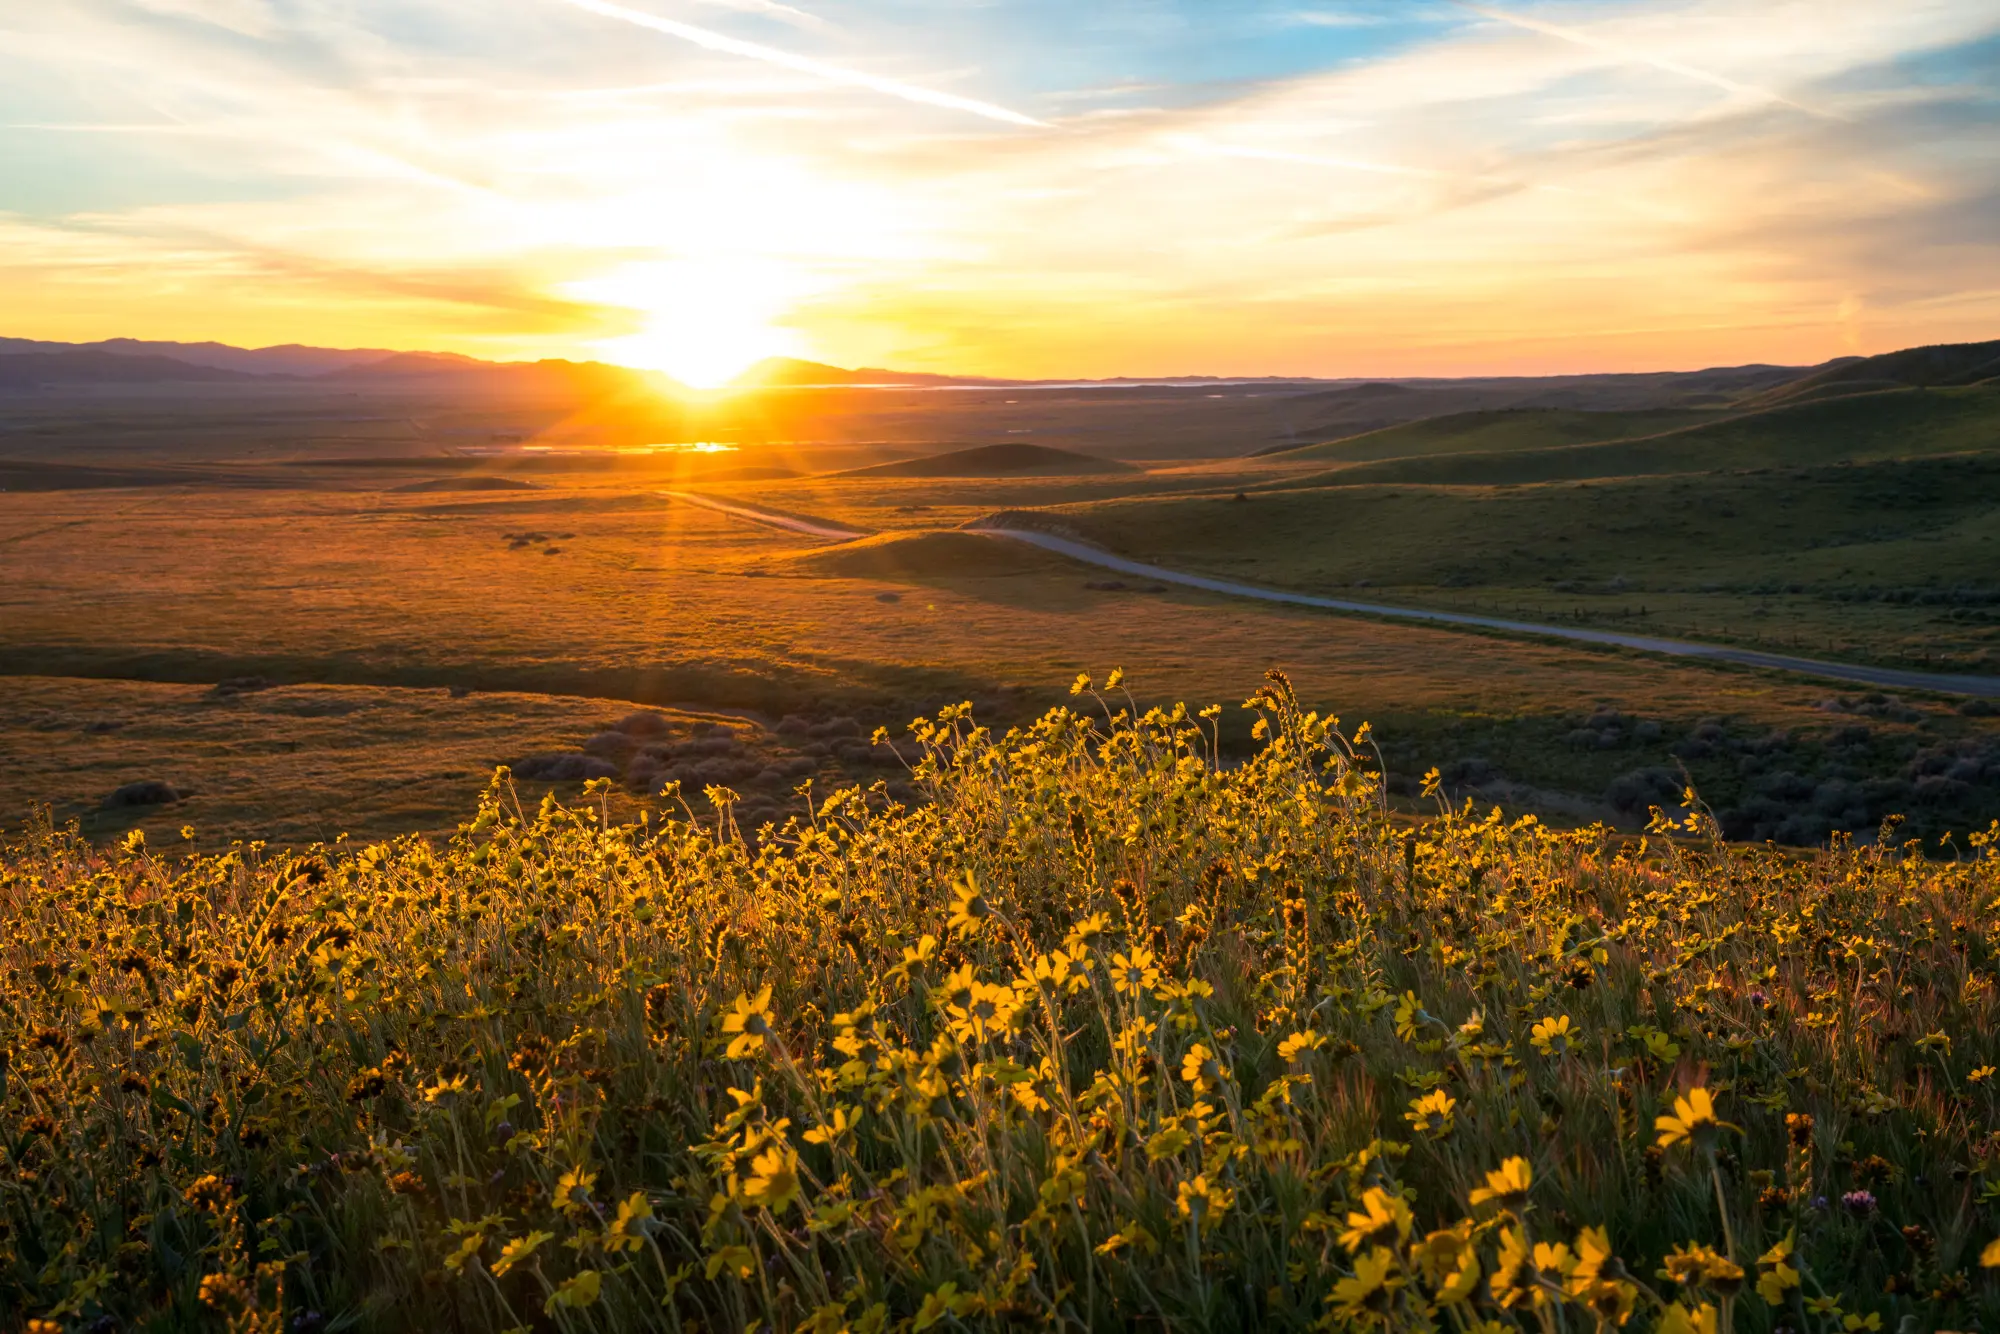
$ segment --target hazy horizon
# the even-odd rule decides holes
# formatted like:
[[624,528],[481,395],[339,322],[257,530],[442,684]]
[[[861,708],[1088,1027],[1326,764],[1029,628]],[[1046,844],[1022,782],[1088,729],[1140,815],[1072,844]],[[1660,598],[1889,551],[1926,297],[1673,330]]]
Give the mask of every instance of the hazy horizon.
[[[1192,368],[1148,374],[1111,372],[1095,376],[996,377],[974,372],[892,366],[845,366],[810,358],[774,355],[754,361],[730,380],[717,385],[682,385],[689,389],[753,386],[756,372],[773,365],[821,366],[846,373],[877,371],[937,379],[1049,385],[1105,383],[1123,381],[1209,381],[1228,382],[1287,381],[1446,380],[1492,378],[1564,378],[1603,375],[1673,375],[1760,365],[1806,369],[1823,363],[1794,363],[1760,360],[1723,364],[1647,366],[1615,371],[1552,368],[1516,376],[1473,373],[1461,376],[1383,371],[1371,374],[1330,372],[1294,374],[1252,371],[1227,374]],[[635,362],[621,362],[606,356],[484,357],[437,347],[328,346],[295,338],[252,346],[211,339],[137,338],[125,334],[85,340],[45,340],[0,333],[0,356],[8,353],[7,342],[34,342],[56,347],[88,349],[111,343],[128,343],[145,349],[214,347],[245,353],[297,350],[331,353],[379,353],[389,357],[469,357],[494,365],[532,365],[540,361],[594,362],[629,371],[671,373]],[[808,383],[791,387],[819,387]]]

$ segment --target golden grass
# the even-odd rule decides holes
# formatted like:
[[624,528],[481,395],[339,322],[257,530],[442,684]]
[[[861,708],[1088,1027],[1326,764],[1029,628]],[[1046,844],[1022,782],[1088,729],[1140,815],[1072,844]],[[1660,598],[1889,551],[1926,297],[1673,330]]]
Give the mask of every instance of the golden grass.
[[[59,825],[74,820],[94,839],[116,838],[138,828],[158,846],[178,845],[182,827],[193,827],[200,848],[256,839],[280,847],[333,841],[343,834],[367,841],[407,833],[448,834],[495,767],[537,753],[567,751],[633,711],[622,701],[503,692],[451,698],[445,690],[363,686],[290,685],[217,698],[204,686],[100,679],[13,677],[0,704],[0,829],[20,829],[43,807]],[[103,809],[103,799],[122,785],[149,780],[166,782],[184,796],[172,804]],[[614,812],[628,819],[647,804],[621,792],[611,799]],[[702,713],[696,716],[754,730],[744,719]],[[522,784],[534,795],[547,785]]]

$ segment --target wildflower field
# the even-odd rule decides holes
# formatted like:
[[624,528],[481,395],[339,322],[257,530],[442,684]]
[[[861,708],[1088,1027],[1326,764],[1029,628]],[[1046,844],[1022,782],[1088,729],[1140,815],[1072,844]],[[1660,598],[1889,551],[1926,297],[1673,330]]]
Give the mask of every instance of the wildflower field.
[[1144,713],[1110,688],[1000,738],[958,708],[918,724],[917,804],[897,806],[880,790],[814,794],[798,819],[745,837],[714,790],[716,816],[612,827],[594,801],[520,810],[503,776],[452,840],[184,856],[135,838],[108,852],[43,826],[0,853],[0,1328],[35,1330],[905,1330],[987,1328],[1831,1331],[2000,1329],[2000,1110],[1995,1091],[2000,828],[1924,849],[1884,838],[1804,856],[1722,843],[1701,813],[1630,842],[1447,807],[1418,825],[1384,813],[1371,743],[1301,709],[1280,677],[1253,698],[1263,750],[1233,768],[1216,763],[1217,710]]

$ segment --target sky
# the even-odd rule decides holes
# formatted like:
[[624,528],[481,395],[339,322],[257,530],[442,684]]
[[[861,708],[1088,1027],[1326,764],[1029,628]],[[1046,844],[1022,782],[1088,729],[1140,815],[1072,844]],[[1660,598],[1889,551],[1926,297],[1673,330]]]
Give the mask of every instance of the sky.
[[2000,336],[2000,4],[1974,0],[873,0],[0,0],[0,335],[79,341],[118,337],[452,350],[490,358],[597,357],[717,384],[763,356],[1001,376],[1525,374],[1785,363]]

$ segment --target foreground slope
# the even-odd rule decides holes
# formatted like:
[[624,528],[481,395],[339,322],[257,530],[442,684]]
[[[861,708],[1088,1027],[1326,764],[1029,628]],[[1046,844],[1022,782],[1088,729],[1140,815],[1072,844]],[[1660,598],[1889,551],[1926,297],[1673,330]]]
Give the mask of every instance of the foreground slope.
[[0,1304],[59,1327],[409,1329],[994,1328],[1025,1321],[1085,1328],[1545,1328],[1818,1328],[1803,1303],[1877,1328],[1975,1328],[2000,1318],[2000,1295],[1980,1264],[1996,1230],[1987,1142],[2000,989],[1981,914],[2000,889],[1993,829],[1938,863],[1887,847],[1800,859],[1713,847],[1699,823],[1635,846],[1451,812],[1404,827],[1379,815],[1368,768],[1278,683],[1254,699],[1269,745],[1250,764],[1218,769],[1194,718],[1061,713],[997,742],[956,709],[918,729],[927,805],[908,811],[850,792],[756,851],[727,822],[604,829],[592,808],[521,811],[500,786],[456,837],[265,859],[255,848],[182,861],[135,842],[109,855],[45,831],[0,858],[7,1052]]

